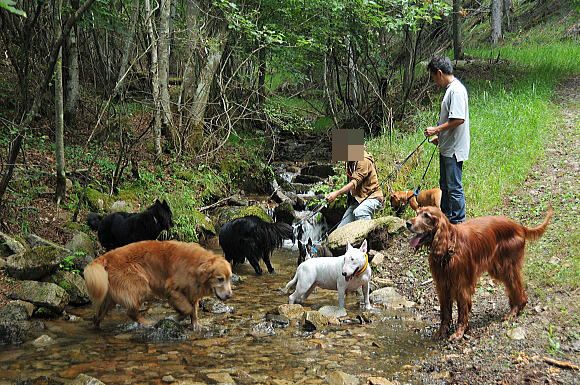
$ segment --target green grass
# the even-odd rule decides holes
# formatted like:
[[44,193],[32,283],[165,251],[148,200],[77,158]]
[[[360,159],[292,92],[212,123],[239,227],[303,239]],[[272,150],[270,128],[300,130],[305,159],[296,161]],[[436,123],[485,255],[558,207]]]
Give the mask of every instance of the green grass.
[[[473,77],[462,78],[468,89],[470,100],[471,152],[469,160],[464,164],[464,186],[469,217],[488,214],[502,203],[502,199],[521,187],[531,167],[543,154],[545,142],[558,131],[558,107],[550,100],[558,82],[580,72],[580,47],[573,41],[555,41],[549,44],[525,43],[500,46],[501,58],[508,61],[507,65],[492,65],[487,76],[479,77],[477,72],[473,72]],[[436,101],[429,111],[417,111],[413,124],[418,132],[405,136],[398,135],[391,143],[384,137],[371,140],[368,144],[369,149],[377,155],[384,176],[392,169],[394,159],[402,160],[423,138],[422,133],[424,127],[435,124],[439,101]],[[421,162],[411,171],[392,183],[394,189],[412,188],[418,184],[433,148],[429,146],[421,154]],[[438,162],[434,160],[423,187],[438,186]],[[491,50],[487,47],[470,48],[470,53],[482,58],[496,58],[498,50]]]

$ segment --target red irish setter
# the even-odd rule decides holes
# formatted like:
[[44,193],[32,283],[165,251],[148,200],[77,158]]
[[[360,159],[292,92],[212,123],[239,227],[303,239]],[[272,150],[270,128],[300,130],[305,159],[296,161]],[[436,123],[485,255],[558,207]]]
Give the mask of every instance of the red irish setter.
[[486,271],[494,279],[504,283],[509,298],[510,310],[504,319],[510,319],[519,314],[527,303],[527,296],[523,285],[522,272],[526,240],[535,240],[542,236],[553,214],[550,207],[542,225],[534,228],[527,228],[503,216],[491,216],[475,218],[461,224],[452,225],[441,210],[435,207],[424,207],[417,210],[417,216],[407,222],[407,227],[414,235],[410,241],[411,246],[417,248],[424,246],[430,247],[429,265],[436,288],[440,306],[441,323],[438,331],[433,337],[441,338],[446,336],[452,319],[452,304],[457,301],[458,311],[458,323],[456,331],[449,339],[461,339],[468,328],[468,317],[472,307],[472,298],[479,278]]

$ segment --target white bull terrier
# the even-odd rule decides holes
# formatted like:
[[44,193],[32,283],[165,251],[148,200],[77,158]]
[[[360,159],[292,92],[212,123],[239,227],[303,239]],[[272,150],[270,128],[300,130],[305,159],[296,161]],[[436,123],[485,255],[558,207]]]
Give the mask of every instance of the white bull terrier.
[[293,279],[286,285],[285,290],[287,294],[292,287],[296,286],[295,292],[289,296],[289,304],[302,303],[307,298],[316,287],[338,291],[338,300],[340,309],[345,307],[345,296],[346,292],[355,292],[358,288],[363,287],[364,302],[367,310],[371,309],[371,305],[369,299],[369,283],[371,279],[371,269],[368,262],[367,247],[367,242],[365,239],[359,249],[352,247],[349,242],[345,255],[338,257],[320,257],[307,260],[299,266]]

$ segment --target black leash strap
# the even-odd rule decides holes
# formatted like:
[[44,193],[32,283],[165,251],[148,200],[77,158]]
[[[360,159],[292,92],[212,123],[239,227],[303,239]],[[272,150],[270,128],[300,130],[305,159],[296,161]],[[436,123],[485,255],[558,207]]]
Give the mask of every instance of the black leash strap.
[[387,180],[396,175],[404,165],[412,156],[416,152],[417,152],[420,147],[429,139],[429,137],[425,137],[421,143],[403,160],[400,164],[396,165],[394,170],[387,176]]
[[426,176],[435,153],[437,149],[437,147],[435,147],[431,155],[430,159],[426,168],[424,172],[421,180],[419,185],[415,191],[414,192],[414,196],[418,195],[418,194]]
[[308,215],[299,221],[292,225],[295,229],[296,228],[302,225],[302,223],[303,223],[309,220],[317,214],[325,207],[326,207],[326,202],[324,202],[321,204],[316,208]]

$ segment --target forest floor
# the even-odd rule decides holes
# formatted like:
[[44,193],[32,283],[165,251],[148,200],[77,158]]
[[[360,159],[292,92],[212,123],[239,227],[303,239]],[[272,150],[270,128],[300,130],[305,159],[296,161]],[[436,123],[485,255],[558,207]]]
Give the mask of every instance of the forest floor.
[[[577,190],[580,165],[580,137],[578,133],[580,76],[561,83],[556,91],[555,102],[560,107],[561,115],[551,137],[546,140],[545,154],[529,173],[522,188],[504,199],[504,203],[495,214],[508,216],[528,226],[535,226],[541,223],[549,203],[556,211],[552,222],[542,239],[528,245],[524,270],[529,302],[523,314],[512,322],[502,322],[502,316],[510,309],[502,285],[496,284],[486,275],[481,279],[473,299],[473,310],[470,318],[471,328],[468,336],[460,342],[442,342],[426,359],[418,360],[410,372],[408,367],[395,375],[404,382],[436,384],[580,384],[579,370],[562,368],[546,362],[548,358],[580,365],[580,317],[578,311],[580,296],[578,288],[580,269],[579,236],[577,223],[579,195]],[[381,269],[407,297],[419,304],[418,311],[432,327],[419,332],[431,335],[439,324],[439,311],[437,298],[430,277],[425,253],[412,254],[403,238],[385,252],[385,263]]]

